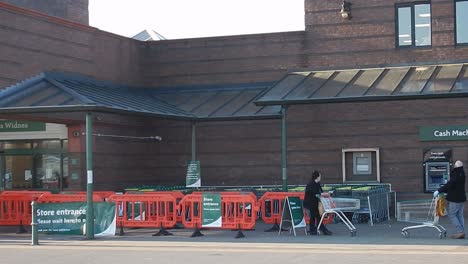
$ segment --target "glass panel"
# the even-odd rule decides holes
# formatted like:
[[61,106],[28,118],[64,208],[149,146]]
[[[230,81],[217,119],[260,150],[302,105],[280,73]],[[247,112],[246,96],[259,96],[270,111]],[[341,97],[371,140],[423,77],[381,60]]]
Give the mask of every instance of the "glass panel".
[[49,155],[51,154],[38,154],[34,156],[34,168],[35,166],[34,183],[33,188],[58,190],[60,187],[60,181],[62,177],[61,173],[60,154]]
[[411,11],[411,7],[400,7],[402,8],[398,8],[398,38],[399,42],[398,46],[408,46],[412,45],[412,32]]
[[468,91],[468,66],[465,65],[463,69],[459,79],[456,82],[454,86],[453,91],[458,92],[464,92]]
[[412,73],[411,74],[411,75],[402,86],[401,91],[400,89],[399,93],[420,93],[436,68],[435,66],[431,66],[427,67],[416,67]]
[[431,45],[431,21],[430,4],[425,4],[421,5],[415,5],[415,46],[426,46]]
[[61,144],[60,140],[43,140],[45,141],[34,142],[33,144],[33,148],[36,149],[53,149],[60,150],[61,148]]
[[251,102],[255,97],[259,92],[260,91],[255,89],[251,90],[249,89],[248,91],[246,90],[242,93],[220,109],[215,113],[214,113],[213,117],[220,116],[230,116],[236,114],[239,110],[248,105],[255,105]]
[[367,95],[389,95],[393,93],[393,92],[402,80],[409,70],[409,66],[404,68],[393,68],[386,70],[384,77],[372,88],[367,92]]
[[195,110],[193,112],[196,116],[203,117],[209,116],[214,113],[213,112],[217,110],[228,102],[235,96],[239,94],[242,90],[237,90],[239,91],[222,91],[218,92],[215,96],[210,98],[210,100],[201,105]]
[[63,150],[67,151],[68,149],[68,140],[62,140],[62,146]]
[[0,145],[0,150],[15,149],[31,149],[31,143],[19,142],[1,142]]
[[449,92],[453,85],[463,65],[452,65],[448,66],[440,66],[440,70],[432,80],[431,79],[423,92],[425,94],[432,93],[445,92]]
[[61,185],[61,190],[64,190],[69,188],[69,182],[70,180],[69,175],[68,156],[64,156],[63,159],[63,172],[62,176],[59,180],[63,181],[58,183]]
[[335,97],[352,79],[359,71],[360,70],[345,70],[347,71],[342,71],[337,73],[333,78],[327,82],[314,94],[313,94],[312,98],[326,98]]
[[304,99],[309,97],[310,96],[318,89],[331,77],[334,72],[335,71],[329,71],[325,72],[315,72],[310,74],[304,82],[303,82],[287,96],[287,99]]
[[[252,115],[256,113],[262,108],[261,106],[257,106],[252,102],[248,102],[248,103],[244,105],[234,113],[238,116],[251,115]],[[251,91],[249,90],[250,91],[246,91],[243,93],[246,99],[247,98],[249,97],[249,94],[253,99],[258,93],[258,91],[254,90],[255,91]]]
[[3,181],[3,185],[5,189],[30,189],[34,185],[33,172],[32,168],[33,168],[32,156],[4,156],[4,167],[2,170],[4,174]]
[[216,92],[207,92],[201,93],[190,93],[191,96],[189,100],[178,106],[183,110],[191,112],[191,111],[199,106],[208,100],[209,100],[210,97],[216,94]]
[[293,89],[301,82],[310,74],[309,72],[306,72],[302,73],[293,73],[289,74],[283,79],[278,83],[274,85],[272,89],[267,92],[262,98],[261,101],[278,100],[280,100]]
[[456,30],[457,44],[468,43],[468,1],[459,1],[461,2],[456,2]]
[[362,74],[356,79],[352,85],[350,85],[343,90],[339,95],[341,97],[362,96],[383,72],[385,70],[381,69],[372,69],[370,70],[363,70]]

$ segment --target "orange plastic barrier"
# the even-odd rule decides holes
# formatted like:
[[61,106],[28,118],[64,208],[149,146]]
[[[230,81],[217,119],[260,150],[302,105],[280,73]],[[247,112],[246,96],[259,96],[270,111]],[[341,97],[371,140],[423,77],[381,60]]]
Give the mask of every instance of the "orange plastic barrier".
[[[56,203],[75,202],[86,202],[87,198],[86,194],[44,194],[38,198],[37,202],[40,203]],[[93,197],[92,197],[94,202],[100,202],[104,201],[102,197],[98,195],[93,193]]]
[[[93,191],[93,195],[95,194],[101,197],[103,200],[100,201],[105,201],[111,196],[115,194],[115,192],[111,191]],[[87,192],[85,191],[68,191],[60,193],[63,194],[74,194],[85,195],[86,197]]]
[[38,197],[42,195],[43,194],[51,194],[51,192],[49,191],[33,191],[23,190],[21,191],[4,191],[0,193],[0,195],[8,195],[15,194],[28,195],[34,197]]
[[174,196],[166,193],[154,194],[135,194],[113,195],[107,201],[116,203],[117,227],[148,227],[155,228],[159,227],[164,228],[171,228],[175,226],[176,222],[176,207],[177,209],[176,199]]
[[[184,196],[184,194],[180,191],[149,191],[145,192],[141,192],[139,193],[150,194],[168,194],[174,197],[175,197],[176,201],[175,205],[176,215],[176,221],[177,223],[181,223],[182,221],[182,214],[180,206],[178,206],[180,201],[181,201]],[[127,196],[130,193],[126,193]],[[172,206],[172,204],[168,205],[171,206]],[[173,210],[171,207],[170,210]]]
[[[304,198],[304,193],[296,192],[267,192],[257,201],[259,202],[261,218],[267,224],[280,224],[283,210],[283,204],[284,200],[287,196],[294,197],[299,197],[302,201]],[[308,219],[307,220],[308,223]]]
[[12,225],[30,225],[32,217],[32,213],[31,202],[38,199],[41,195],[46,194],[50,194],[50,192],[20,191],[4,191],[0,196],[0,226],[5,225],[11,226]]
[[[255,224],[257,211],[259,210],[255,196],[252,194],[246,193],[220,192],[221,198],[221,204],[222,224],[221,229],[241,229],[245,230],[254,228]],[[183,217],[182,222],[185,228],[202,228],[202,192],[196,192],[189,195],[186,195],[180,202]]]
[[[258,201],[260,208],[261,217],[264,222],[268,224],[279,224],[281,221],[281,215],[282,217],[284,199],[289,196],[290,197],[299,197],[303,202],[304,198],[304,192],[266,192]],[[332,222],[333,218],[328,216],[323,219],[323,224],[328,224]],[[304,209],[304,218],[309,225],[310,221],[308,214],[306,213],[306,209]]]

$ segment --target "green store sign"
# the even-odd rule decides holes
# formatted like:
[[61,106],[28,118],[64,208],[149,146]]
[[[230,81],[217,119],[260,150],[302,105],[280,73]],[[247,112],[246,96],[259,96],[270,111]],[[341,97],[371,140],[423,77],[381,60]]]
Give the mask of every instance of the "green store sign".
[[17,121],[13,120],[0,120],[0,132],[18,132],[39,131],[45,131],[46,129],[46,123],[36,122]]
[[445,126],[423,127],[419,127],[419,135],[420,141],[457,141],[468,140],[468,125],[454,125],[452,126]]

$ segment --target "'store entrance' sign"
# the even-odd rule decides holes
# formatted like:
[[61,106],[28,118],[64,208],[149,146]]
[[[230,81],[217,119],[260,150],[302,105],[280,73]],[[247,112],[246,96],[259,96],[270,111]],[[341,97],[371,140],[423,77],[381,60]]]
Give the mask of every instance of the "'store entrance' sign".
[[[38,226],[38,232],[42,232],[50,234],[80,235],[84,234],[84,227],[86,223],[86,203],[78,202],[74,202],[72,203],[39,203],[35,212]],[[94,233],[96,235],[115,235],[116,221],[115,203],[98,202],[94,204],[94,214],[95,218]]]

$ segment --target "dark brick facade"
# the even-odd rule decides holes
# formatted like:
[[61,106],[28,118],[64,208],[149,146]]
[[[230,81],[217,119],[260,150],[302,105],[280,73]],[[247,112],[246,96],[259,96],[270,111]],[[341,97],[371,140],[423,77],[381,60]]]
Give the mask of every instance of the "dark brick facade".
[[44,71],[54,70],[79,73],[97,78],[126,83],[139,84],[139,42],[101,31],[91,27],[47,16],[29,12],[0,2],[0,87],[5,87]]
[[456,47],[454,37],[454,2],[450,0],[432,0],[432,48],[398,49],[395,43],[395,4],[412,1],[372,0],[352,0],[352,20],[345,20],[339,15],[342,0],[305,0],[305,32],[292,32],[235,36],[184,40],[172,40],[160,42],[148,43],[143,51],[142,71],[144,84],[155,86],[167,86],[210,83],[228,83],[258,81],[273,81],[282,77],[287,70],[308,68],[312,70],[338,68],[374,67],[384,65],[398,65],[439,63],[468,60],[468,47]]
[[81,24],[88,25],[89,23],[89,15],[88,6],[89,0],[1,0],[0,2],[4,2],[24,8],[33,10],[44,13],[48,15],[70,20]]

